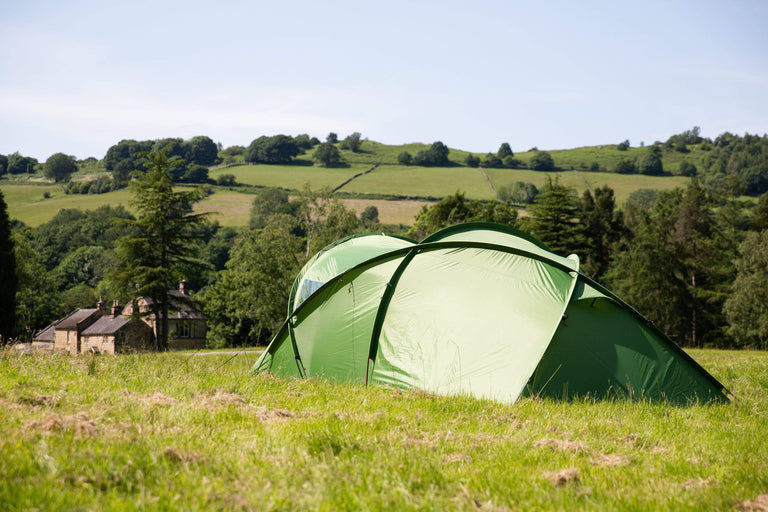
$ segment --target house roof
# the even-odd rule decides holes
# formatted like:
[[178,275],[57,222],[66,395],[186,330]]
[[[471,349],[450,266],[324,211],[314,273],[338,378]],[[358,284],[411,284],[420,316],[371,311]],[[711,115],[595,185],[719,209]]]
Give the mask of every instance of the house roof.
[[62,319],[55,325],[56,329],[67,330],[72,330],[76,329],[78,324],[87,319],[99,310],[95,308],[91,309],[78,309],[68,315]]
[[55,329],[59,321],[55,321],[43,329],[37,332],[35,336],[33,337],[33,341],[42,341],[53,342],[55,338]]
[[82,335],[94,335],[113,334],[131,321],[131,317],[121,315],[117,316],[105,315],[96,320],[96,321],[82,332]]

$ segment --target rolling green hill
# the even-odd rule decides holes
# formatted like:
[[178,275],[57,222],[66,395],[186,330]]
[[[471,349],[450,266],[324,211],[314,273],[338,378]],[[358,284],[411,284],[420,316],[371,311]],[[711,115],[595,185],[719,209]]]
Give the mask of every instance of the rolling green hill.
[[[313,189],[336,188],[355,177],[337,191],[350,206],[360,211],[368,204],[375,204],[379,210],[382,223],[408,224],[426,201],[439,199],[457,191],[464,192],[469,199],[491,200],[495,197],[481,170],[464,166],[467,151],[451,149],[449,158],[453,166],[438,168],[398,165],[398,155],[405,151],[413,155],[429,148],[429,144],[388,145],[365,140],[359,152],[340,150],[346,162],[345,167],[327,168],[312,165],[311,152],[298,156],[294,165],[237,165],[212,168],[209,175],[214,180],[223,174],[233,174],[237,183],[248,187],[226,189],[214,186],[216,192],[198,205],[200,211],[217,212],[215,218],[225,225],[241,226],[247,223],[253,187],[277,187],[298,191],[308,185]],[[618,203],[622,204],[635,189],[648,188],[663,190],[684,186],[688,178],[677,176],[654,177],[635,174],[586,171],[591,168],[612,169],[622,159],[639,159],[649,148],[631,148],[621,152],[615,144],[548,151],[561,171],[549,173],[520,169],[485,169],[495,189],[520,181],[532,183],[540,188],[553,176],[563,184],[574,187],[580,195],[586,189],[607,185],[614,189]],[[62,208],[92,209],[105,204],[129,206],[130,193],[125,190],[96,195],[66,195],[62,187],[32,175],[32,179],[26,175],[20,178],[0,180],[11,216],[33,227],[49,220]],[[663,161],[665,171],[674,174],[684,159],[701,167],[707,153],[695,144],[686,154],[664,150]],[[93,179],[107,172],[100,165],[91,162],[72,177],[76,181]],[[526,165],[534,151],[515,153],[515,157]],[[401,204],[389,204],[395,200],[408,200]]]

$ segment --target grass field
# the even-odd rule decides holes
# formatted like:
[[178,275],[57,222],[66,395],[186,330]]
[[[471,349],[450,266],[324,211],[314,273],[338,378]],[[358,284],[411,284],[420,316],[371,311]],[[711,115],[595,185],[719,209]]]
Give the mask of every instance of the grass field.
[[768,492],[768,353],[708,351],[690,353],[736,394],[737,400],[728,405],[675,407],[671,405],[614,401],[567,403],[525,398],[513,406],[461,397],[438,397],[422,392],[281,379],[246,373],[256,358],[255,354],[198,356],[183,354],[84,357],[0,354],[0,504],[1,510],[676,510],[739,510]]
[[237,182],[241,184],[268,187],[279,187],[294,190],[302,190],[306,184],[311,185],[312,189],[321,189],[326,187],[335,188],[354,175],[368,170],[371,166],[366,164],[355,164],[348,167],[338,168],[327,168],[308,166],[254,165],[247,165],[222,168],[216,168],[209,173],[210,177],[214,179],[223,174],[233,174]]

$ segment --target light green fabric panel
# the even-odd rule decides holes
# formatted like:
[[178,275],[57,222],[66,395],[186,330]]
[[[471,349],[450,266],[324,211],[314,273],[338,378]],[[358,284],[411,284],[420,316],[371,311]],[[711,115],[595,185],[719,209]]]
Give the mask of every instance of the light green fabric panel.
[[323,250],[316,255],[302,268],[294,284],[292,312],[313,293],[320,286],[342,273],[374,257],[399,249],[412,246],[414,242],[400,238],[379,234],[372,234],[368,235],[352,237]]
[[273,340],[270,345],[253,367],[253,371],[269,370],[277,375],[285,377],[300,377],[300,375],[292,346],[288,329],[284,327]]
[[[296,344],[308,377],[319,376],[332,379],[365,383],[366,373],[372,330],[378,307],[388,281],[403,257],[388,260],[368,268],[349,271],[339,280],[325,289],[307,305],[309,313],[305,316],[302,311],[300,321],[294,328]],[[319,304],[314,307],[315,300]]]
[[442,394],[467,394],[510,402],[517,399],[547,346],[565,307],[573,280],[572,276],[547,264],[527,257],[487,249],[463,248],[428,251],[418,254],[403,273],[393,296],[382,327],[372,381],[406,388],[415,387]]
[[531,241],[511,233],[490,229],[484,229],[480,228],[468,230],[459,230],[452,232],[451,228],[447,228],[445,236],[439,232],[425,240],[425,242],[448,242],[452,241],[473,242],[492,244],[513,248],[531,253],[547,260],[559,263],[570,269],[578,270],[578,265],[577,260],[559,256],[544,249]]
[[587,396],[597,398],[613,396],[637,399],[668,400],[672,402],[684,404],[690,401],[726,400],[725,396],[706,376],[703,371],[691,364],[653,330],[613,300],[605,296],[595,297],[599,293],[587,285],[583,299],[571,302],[567,310],[567,319],[560,326],[531,381],[526,393],[563,399]]

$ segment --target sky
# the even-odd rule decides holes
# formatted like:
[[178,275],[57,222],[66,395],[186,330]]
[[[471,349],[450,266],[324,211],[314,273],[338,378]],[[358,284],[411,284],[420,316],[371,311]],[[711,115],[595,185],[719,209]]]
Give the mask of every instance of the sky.
[[593,1],[363,1],[184,1],[0,0],[0,154],[20,153],[43,161],[56,152],[102,159],[109,147],[126,138],[139,140],[206,135],[225,146],[246,145],[261,135],[308,133],[322,140],[332,131],[342,137],[354,132],[384,144],[441,141],[452,148],[480,153],[495,152],[503,141],[515,150],[572,148],[630,141],[631,145],[647,144],[698,126],[703,136],[714,138],[722,132],[763,134],[768,132],[768,2],[763,0]]

